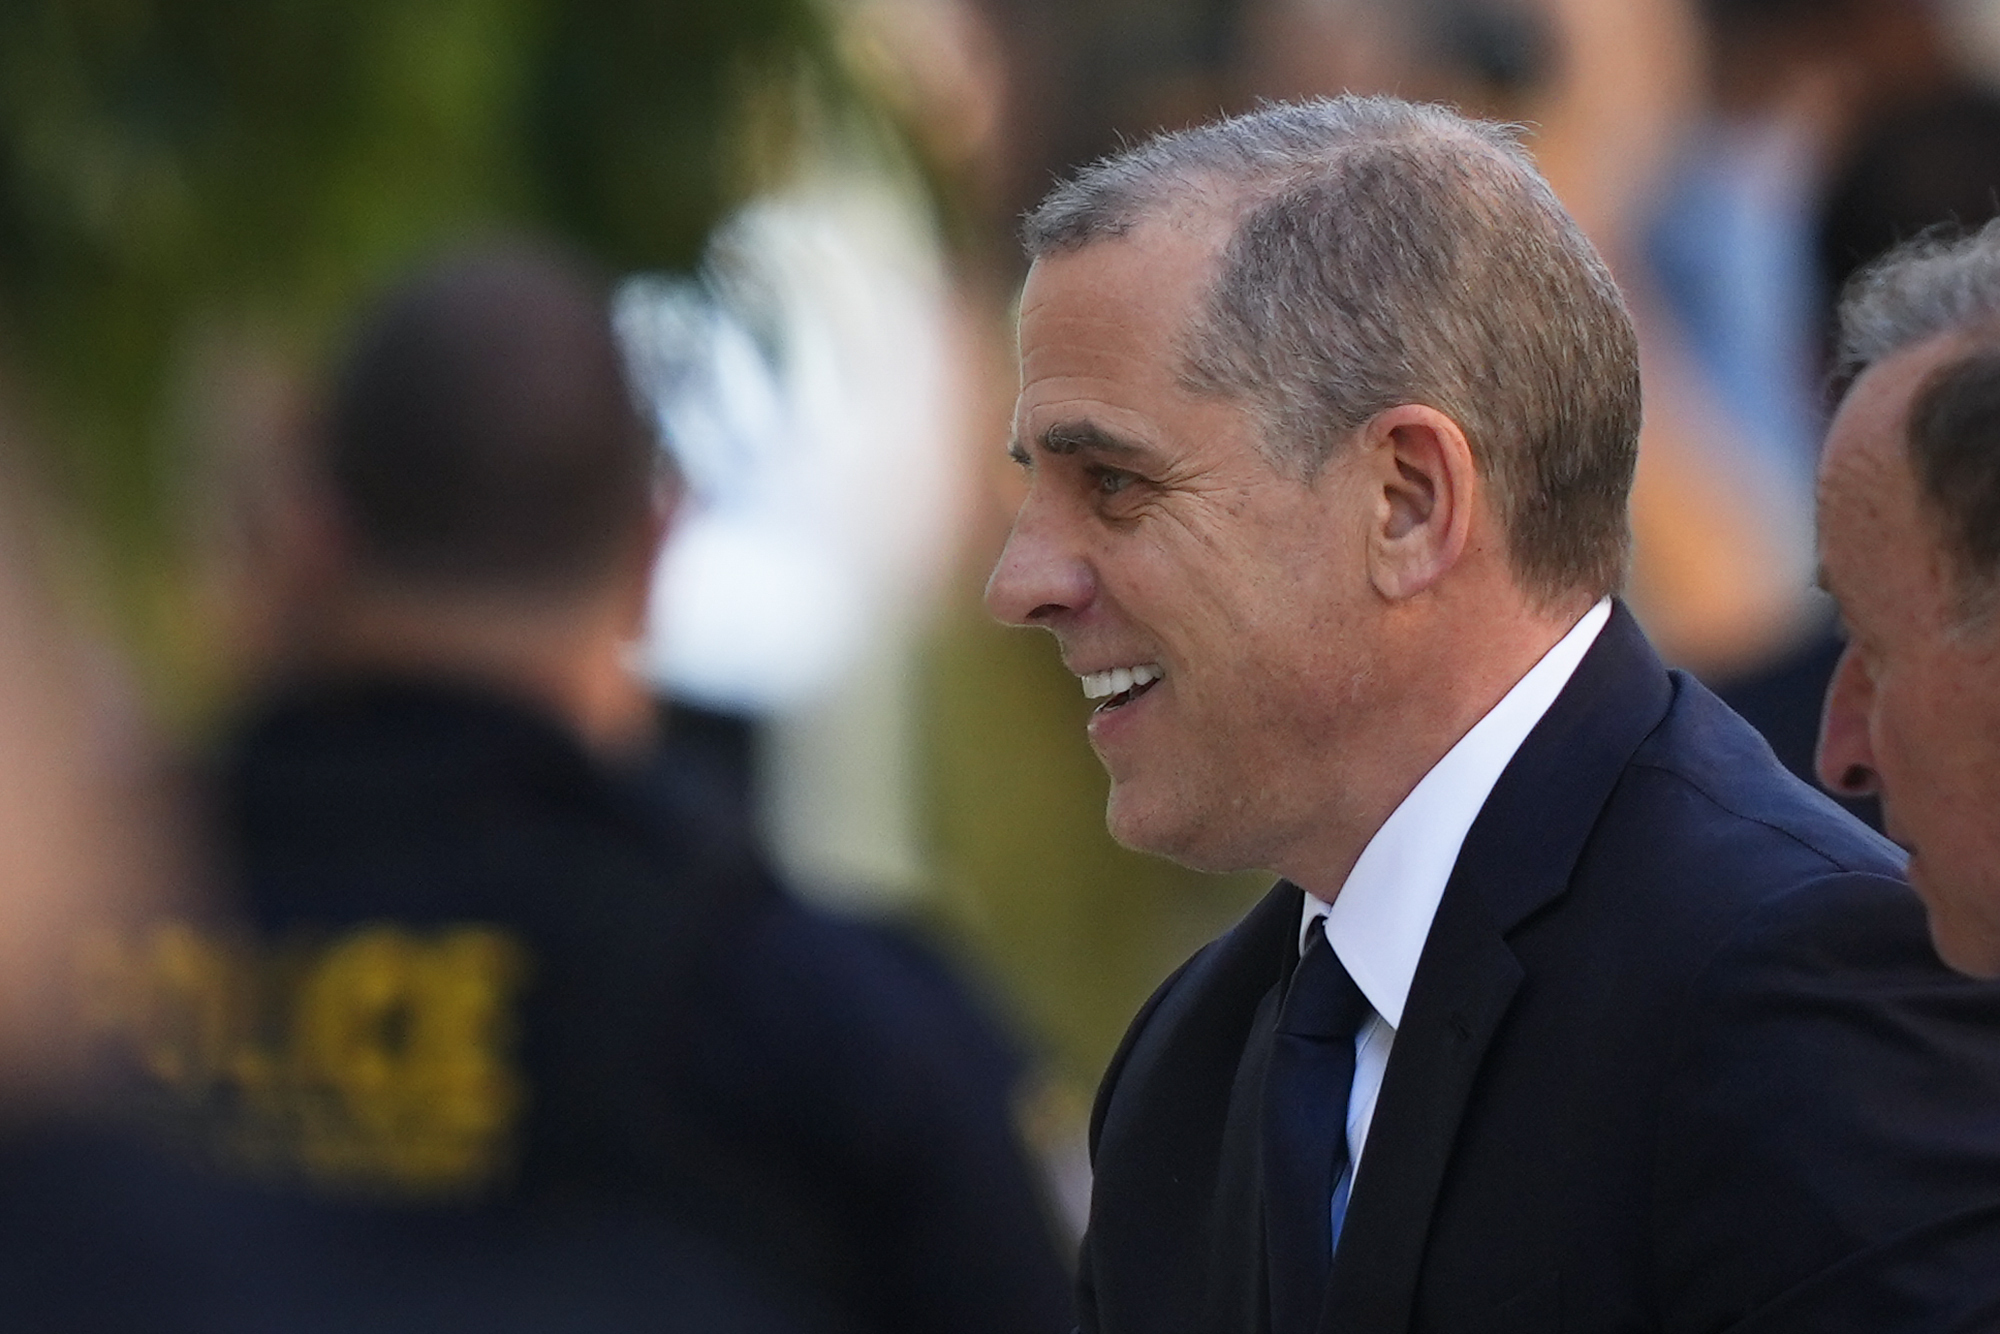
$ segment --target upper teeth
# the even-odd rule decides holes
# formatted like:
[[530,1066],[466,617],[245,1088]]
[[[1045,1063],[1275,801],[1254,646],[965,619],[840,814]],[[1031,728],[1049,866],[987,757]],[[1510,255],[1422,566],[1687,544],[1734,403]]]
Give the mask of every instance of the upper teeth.
[[1164,674],[1159,665],[1147,663],[1129,667],[1121,667],[1101,672],[1086,674],[1081,677],[1083,691],[1088,699],[1099,699],[1119,694],[1162,678]]

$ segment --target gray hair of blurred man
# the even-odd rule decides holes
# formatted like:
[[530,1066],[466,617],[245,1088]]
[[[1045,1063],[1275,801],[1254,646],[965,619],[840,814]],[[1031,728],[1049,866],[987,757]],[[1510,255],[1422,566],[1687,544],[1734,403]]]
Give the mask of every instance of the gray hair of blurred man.
[[1617,591],[1627,570],[1630,541],[1626,504],[1635,465],[1641,416],[1637,337],[1610,271],[1538,173],[1512,127],[1470,120],[1444,108],[1383,97],[1344,96],[1283,105],[1160,137],[1093,165],[1053,192],[1026,220],[1023,239],[1031,259],[1123,235],[1146,220],[1220,212],[1234,224],[1205,304],[1184,333],[1183,383],[1195,392],[1241,400],[1260,419],[1272,463],[1310,479],[1372,415],[1399,404],[1422,403],[1450,416],[1465,431],[1507,537],[1512,570],[1524,591],[1550,604]]
[[1898,247],[1859,271],[1847,286],[1841,301],[1837,379],[1849,384],[1872,364],[1905,349],[1950,334],[1966,340],[1962,352],[1941,364],[1912,397],[1904,434],[1909,463],[1955,579],[1960,614],[1968,623],[1986,621],[2000,605],[2000,219],[1967,236],[1935,231]]

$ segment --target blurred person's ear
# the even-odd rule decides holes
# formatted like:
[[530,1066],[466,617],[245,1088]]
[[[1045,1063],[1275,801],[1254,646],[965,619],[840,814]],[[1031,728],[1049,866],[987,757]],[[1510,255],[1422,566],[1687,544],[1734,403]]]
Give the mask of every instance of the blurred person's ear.
[[577,675],[576,705],[585,736],[598,752],[616,759],[645,754],[657,742],[660,712],[653,685],[636,664],[648,627],[658,564],[686,492],[679,479],[667,475],[656,486],[645,527],[614,567],[600,593],[592,596],[568,652]]
[[665,548],[673,533],[681,507],[686,498],[686,485],[677,477],[667,474],[656,485],[644,536],[620,571],[620,596],[623,613],[622,623],[627,642],[636,642],[644,637],[649,619],[656,571]]

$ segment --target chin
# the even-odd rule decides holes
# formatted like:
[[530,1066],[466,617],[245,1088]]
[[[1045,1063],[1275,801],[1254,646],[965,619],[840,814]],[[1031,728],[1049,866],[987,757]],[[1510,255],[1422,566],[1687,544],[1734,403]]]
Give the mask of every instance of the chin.
[[1941,960],[1954,971],[1976,978],[2000,980],[2000,940],[1989,930],[1977,929],[1984,923],[1967,924],[1933,910],[1930,916],[1930,934],[1935,949]]
[[1218,874],[1260,869],[1264,863],[1244,852],[1242,836],[1216,829],[1213,820],[1203,818],[1205,812],[1176,809],[1172,803],[1148,802],[1123,785],[1114,783],[1106,807],[1107,829],[1114,841],[1131,850],[1163,857],[1194,871]]

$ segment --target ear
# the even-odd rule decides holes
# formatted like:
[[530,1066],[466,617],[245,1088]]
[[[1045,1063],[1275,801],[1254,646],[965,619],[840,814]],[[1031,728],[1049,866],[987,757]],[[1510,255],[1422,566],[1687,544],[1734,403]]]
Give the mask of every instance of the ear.
[[1465,552],[1480,484],[1469,443],[1457,422],[1433,408],[1412,404],[1394,407],[1378,414],[1362,427],[1361,453],[1374,496],[1368,536],[1368,564],[1371,581],[1384,598],[1400,602],[1429,590],[1455,566]]
[[622,631],[628,643],[643,637],[649,615],[654,575],[685,493],[681,481],[671,478],[656,484],[645,532],[636,544],[621,574],[620,607]]

